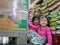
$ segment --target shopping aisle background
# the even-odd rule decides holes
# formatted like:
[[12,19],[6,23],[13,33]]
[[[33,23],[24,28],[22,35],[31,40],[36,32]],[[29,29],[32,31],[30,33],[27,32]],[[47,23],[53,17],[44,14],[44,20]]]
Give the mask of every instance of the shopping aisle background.
[[51,18],[50,21],[50,26],[53,38],[53,42],[54,44],[52,45],[60,45],[60,0],[42,0],[44,1],[40,3],[42,4],[40,4],[39,0],[35,0],[31,1],[33,0],[29,1],[31,2],[30,6],[29,10],[30,8],[29,15],[29,20],[31,20],[33,16],[38,14],[39,15],[45,15]]
[[[38,3],[38,4],[32,4],[36,6],[33,6],[31,4],[34,3],[34,1],[37,1],[37,0],[29,0],[29,6],[31,5],[31,7],[29,7],[29,10],[30,12],[29,12],[30,14],[28,15],[29,16],[29,20],[31,20],[33,16],[33,13],[35,14],[42,14],[51,17],[51,20],[50,20],[50,27],[51,27],[52,34],[54,35],[54,37],[57,36],[55,34],[59,34],[60,35],[60,0],[43,0],[43,3],[40,4]],[[13,1],[15,4],[16,2],[14,2],[14,0],[0,0],[0,18],[4,19],[5,20],[7,19],[7,12],[10,16],[9,17],[12,20],[11,17],[13,17],[14,23],[13,23],[13,21],[11,23],[10,20],[8,21],[10,24],[14,24],[13,29],[12,30],[14,30],[17,31],[17,28],[19,33],[19,30],[22,30],[22,28],[25,28],[23,30],[26,31],[27,28],[27,16],[26,16],[28,13],[27,12],[28,10],[27,11],[28,3],[26,2],[26,4],[23,2],[23,4],[22,5],[20,5],[21,3],[19,2],[19,0],[18,1],[19,2],[18,4],[19,6],[18,6],[19,8],[18,9],[16,9],[16,5],[13,6]],[[10,28],[7,28],[7,29],[6,28],[3,28],[3,30],[5,29],[5,31],[9,29],[9,31],[12,31],[10,30],[11,29],[11,25],[10,25]],[[19,18],[16,17],[16,12],[17,12],[18,14],[21,14],[21,15],[18,16]],[[1,40],[1,42],[4,42],[5,43],[6,41],[2,41],[3,40],[3,37],[0,37]],[[60,40],[59,39],[60,36],[59,37],[57,37],[58,38],[58,41],[59,43],[58,44],[60,44]],[[19,22],[18,24],[19,24],[19,26],[16,24],[18,20]],[[23,24],[23,26],[20,25],[21,24],[25,22],[25,24]],[[6,37],[7,40],[7,42],[9,39],[8,39],[9,37]],[[19,21],[18,19],[21,19],[21,21]],[[4,16],[2,16],[4,13],[5,17]],[[13,12],[13,16],[12,16],[12,12]],[[23,9],[22,11],[19,10]],[[39,13],[38,12],[37,10],[39,10]],[[21,18],[21,16],[24,18]],[[8,25],[7,25],[7,27],[9,27]],[[53,38],[57,40],[56,38]],[[23,5],[25,6],[23,7]],[[30,9],[32,7],[32,9]],[[22,20],[22,19],[24,19],[24,20]],[[13,12],[14,9],[14,12]],[[20,27],[20,28],[17,27]],[[20,7],[22,7],[20,8]],[[24,15],[24,14],[26,14]],[[23,21],[21,22],[21,21]],[[7,23],[7,24],[9,24]],[[1,28],[0,29],[1,30]],[[15,7],[14,6],[15,6]],[[24,10],[25,9],[25,10]],[[31,11],[30,10],[31,10]],[[16,11],[16,12],[15,12]],[[33,12],[32,12],[33,11]],[[22,13],[22,14],[21,14]],[[3,18],[2,18],[3,17]],[[26,18],[25,18],[26,17]],[[0,20],[1,21],[1,20]],[[6,24],[6,23],[5,23]],[[14,23],[15,23],[15,24]],[[19,24],[20,23],[20,24]],[[0,24],[1,25],[1,24]],[[6,27],[6,26],[5,26]],[[20,28],[21,28],[21,29]],[[5,38],[4,39],[5,39]],[[54,42],[55,43],[55,42]]]

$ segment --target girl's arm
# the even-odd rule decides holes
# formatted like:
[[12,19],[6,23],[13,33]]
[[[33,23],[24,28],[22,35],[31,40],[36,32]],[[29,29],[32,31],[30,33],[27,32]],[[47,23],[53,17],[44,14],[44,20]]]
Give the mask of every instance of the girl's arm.
[[47,29],[47,33],[48,43],[45,45],[52,45],[52,37],[51,32],[49,26]]
[[37,30],[38,28],[38,26],[33,25],[33,22],[28,22],[28,27],[34,30]]

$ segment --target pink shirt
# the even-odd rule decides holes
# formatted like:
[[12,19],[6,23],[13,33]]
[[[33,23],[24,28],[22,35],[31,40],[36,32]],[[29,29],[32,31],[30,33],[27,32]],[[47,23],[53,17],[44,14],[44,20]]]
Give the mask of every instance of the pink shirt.
[[49,27],[47,25],[45,29],[41,29],[41,26],[37,25],[39,26],[32,25],[34,24],[31,22],[30,23],[29,21],[28,26],[30,29],[34,29],[35,31],[40,30],[40,36],[44,36],[48,38],[48,43],[46,44],[52,45],[52,37],[51,32]]

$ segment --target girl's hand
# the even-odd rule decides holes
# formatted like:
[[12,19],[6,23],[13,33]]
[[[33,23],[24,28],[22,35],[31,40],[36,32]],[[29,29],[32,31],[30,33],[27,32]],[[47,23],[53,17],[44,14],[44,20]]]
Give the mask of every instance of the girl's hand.
[[38,30],[38,34],[40,34],[40,30]]
[[45,45],[49,45],[51,44],[47,44]]

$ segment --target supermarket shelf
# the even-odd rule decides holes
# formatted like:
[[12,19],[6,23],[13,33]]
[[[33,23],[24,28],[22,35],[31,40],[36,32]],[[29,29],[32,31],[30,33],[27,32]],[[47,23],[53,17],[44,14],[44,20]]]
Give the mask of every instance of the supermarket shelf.
[[16,37],[20,37],[22,33],[23,34],[26,34],[26,31],[21,31],[23,30],[19,31],[9,31],[5,30],[4,32],[4,30],[0,30],[0,36],[5,36]]
[[[7,30],[3,31],[4,30],[1,31],[0,29],[0,37],[7,37],[5,36],[10,37],[17,37],[17,41],[16,44],[24,44],[28,43],[25,41],[27,40],[27,36],[26,31],[5,31]],[[24,42],[25,43],[23,43],[23,42]]]
[[11,30],[17,30],[15,31],[20,30],[18,31],[22,30],[25,30],[26,32],[26,28],[14,28]]

